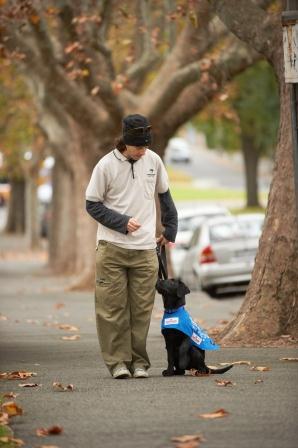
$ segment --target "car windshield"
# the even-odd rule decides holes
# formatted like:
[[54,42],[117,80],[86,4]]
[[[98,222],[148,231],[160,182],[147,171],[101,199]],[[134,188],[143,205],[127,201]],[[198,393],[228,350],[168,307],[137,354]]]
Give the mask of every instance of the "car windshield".
[[206,218],[220,216],[222,216],[222,214],[210,213],[211,214],[206,213],[204,214],[195,216],[191,216],[186,218],[182,218],[178,220],[178,231],[188,231],[192,230]]
[[210,240],[213,242],[230,240],[238,238],[259,238],[260,234],[261,234],[263,221],[261,220],[245,220],[241,221],[234,221],[222,223],[215,224],[210,227]]

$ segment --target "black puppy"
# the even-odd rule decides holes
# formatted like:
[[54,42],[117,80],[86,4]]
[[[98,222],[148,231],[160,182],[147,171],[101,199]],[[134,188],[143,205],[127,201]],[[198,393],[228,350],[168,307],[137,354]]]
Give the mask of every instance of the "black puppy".
[[184,308],[185,303],[185,295],[190,292],[189,288],[180,280],[170,279],[161,279],[159,278],[156,285],[156,289],[162,295],[165,310],[162,322],[162,333],[165,339],[168,359],[168,368],[162,372],[163,376],[184,375],[185,370],[189,370],[194,369],[201,374],[221,374],[227,371],[233,367],[232,365],[219,369],[212,369],[205,365],[205,349],[210,350],[215,350],[219,348],[207,334],[193,321],[188,313]]

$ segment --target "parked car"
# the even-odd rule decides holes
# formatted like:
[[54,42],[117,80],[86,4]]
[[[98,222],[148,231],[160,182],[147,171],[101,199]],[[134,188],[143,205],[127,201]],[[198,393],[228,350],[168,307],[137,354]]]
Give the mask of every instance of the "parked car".
[[202,289],[212,296],[216,296],[219,291],[231,291],[237,289],[239,286],[246,287],[250,280],[253,268],[264,219],[264,214],[244,214],[236,216],[230,216],[206,219],[199,224],[194,231],[184,258],[182,264],[180,276],[183,281],[192,289]]
[[188,163],[191,162],[192,157],[191,156],[191,149],[188,143],[185,139],[179,137],[175,137],[170,139],[166,149],[165,152],[165,161],[174,162],[184,162]]
[[190,241],[193,231],[200,222],[209,217],[224,216],[231,215],[228,209],[224,207],[215,205],[213,206],[196,206],[195,208],[178,210],[178,230],[175,243],[170,246],[172,265],[175,277],[179,277],[181,265]]

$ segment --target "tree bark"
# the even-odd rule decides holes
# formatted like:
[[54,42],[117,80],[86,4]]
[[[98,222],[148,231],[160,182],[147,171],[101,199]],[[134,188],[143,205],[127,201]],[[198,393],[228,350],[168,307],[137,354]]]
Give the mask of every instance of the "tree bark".
[[267,339],[272,339],[288,334],[298,339],[298,303],[297,299],[298,283],[298,233],[297,218],[295,210],[295,190],[294,192],[291,123],[289,119],[290,113],[290,102],[289,87],[282,83],[281,90],[281,119],[278,145],[273,178],[269,198],[268,209],[251,282],[247,292],[246,298],[238,314],[224,330],[221,336],[224,343],[236,343],[263,342]]
[[75,214],[75,207],[73,195],[73,179],[72,172],[67,168],[62,159],[56,156],[52,177],[53,190],[52,203],[49,211],[49,264],[52,270],[56,273],[70,273],[74,272],[75,264]]
[[258,189],[258,165],[260,156],[257,150],[254,145],[253,139],[249,136],[242,133],[241,137],[242,147],[242,152],[244,164],[245,177],[246,189],[246,207],[260,207]]
[[10,195],[7,221],[6,228],[6,232],[11,233],[25,233],[25,179],[19,180],[12,180],[10,183],[11,188]]

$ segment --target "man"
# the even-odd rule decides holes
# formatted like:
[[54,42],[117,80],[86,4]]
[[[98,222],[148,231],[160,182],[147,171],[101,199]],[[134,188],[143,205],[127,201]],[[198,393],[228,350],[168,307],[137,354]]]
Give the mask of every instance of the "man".
[[[86,207],[88,212],[98,223],[96,258],[96,287],[95,300],[97,331],[104,362],[114,378],[147,378],[150,363],[146,349],[146,343],[154,300],[158,268],[156,244],[166,245],[170,240],[174,243],[177,231],[177,212],[170,194],[166,170],[159,156],[146,147],[151,143],[150,125],[143,115],[129,115],[123,119],[123,136],[118,142],[115,149],[103,157],[94,168],[86,193]],[[155,238],[156,224],[155,191],[157,191],[161,208],[161,220],[165,229],[158,239]]]

